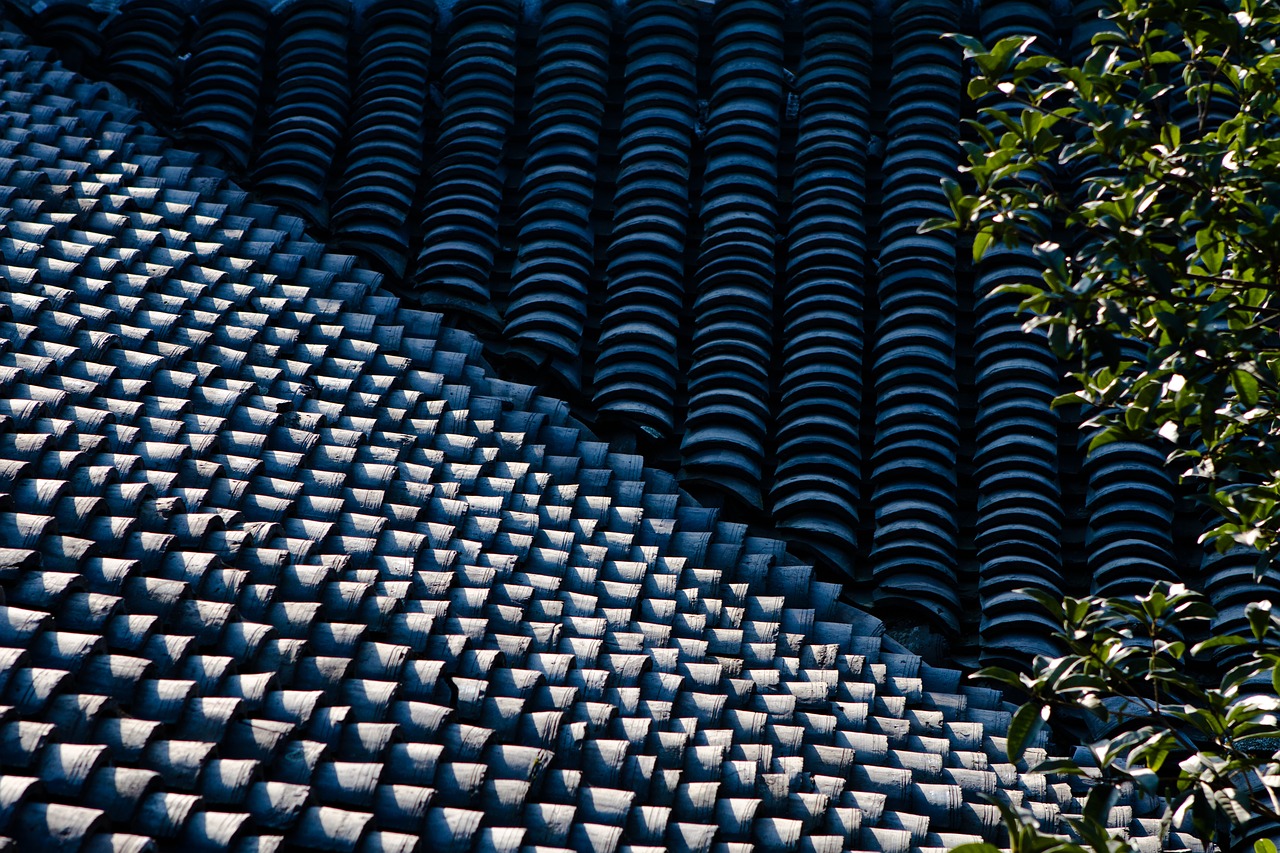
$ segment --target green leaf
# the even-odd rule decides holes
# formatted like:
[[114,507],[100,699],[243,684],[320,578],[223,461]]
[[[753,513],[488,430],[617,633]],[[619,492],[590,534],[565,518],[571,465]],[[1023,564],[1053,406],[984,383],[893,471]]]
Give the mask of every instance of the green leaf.
[[998,41],[986,55],[976,53],[972,56],[982,73],[992,77],[1003,76],[1010,68],[1017,56],[1024,52],[1034,40],[1034,36],[1009,36]]
[[1131,430],[1136,431],[1140,429],[1145,422],[1148,412],[1144,409],[1136,405],[1131,405],[1125,412],[1124,418],[1126,426]]
[[972,256],[975,263],[980,262],[992,244],[994,235],[990,228],[983,228],[974,235],[973,248],[973,252]]
[[1278,853],[1276,844],[1270,840],[1263,839],[1255,842],[1254,845],[1254,849],[1255,853]]
[[1241,400],[1247,407],[1252,408],[1258,404],[1259,398],[1259,388],[1257,379],[1249,371],[1242,369],[1232,371],[1232,382]]
[[1006,668],[995,666],[989,666],[981,669],[971,675],[972,679],[990,679],[1017,688],[1024,688],[1021,677],[1016,673]]
[[1092,452],[1111,443],[1120,440],[1122,436],[1119,431],[1113,428],[1110,428],[1098,431],[1088,445],[1088,452]]
[[1048,715],[1048,707],[1039,703],[1033,702],[1024,705],[1015,713],[1009,727],[1007,739],[1007,751],[1010,762],[1015,764],[1021,760],[1026,748],[1035,738],[1041,730]]
[[1148,768],[1135,768],[1130,774],[1136,784],[1145,792],[1150,795],[1155,795],[1159,787],[1159,777],[1154,771]]
[[1082,397],[1081,392],[1071,392],[1056,396],[1051,403],[1051,408],[1059,408],[1063,406],[1074,405],[1079,405],[1088,402]]
[[1108,816],[1118,797],[1118,791],[1115,786],[1105,783],[1100,783],[1091,788],[1082,811],[1084,820],[1100,827],[1106,827]]
[[960,227],[954,219],[942,217],[935,217],[924,220],[917,228],[918,233],[924,234],[942,230],[956,230]]
[[1226,248],[1224,243],[1215,233],[1206,229],[1197,233],[1197,249],[1199,253],[1199,260],[1210,275],[1220,275],[1226,256]]
[[951,39],[961,46],[964,50],[966,58],[970,58],[975,55],[988,53],[985,45],[979,40],[973,37],[959,33],[945,33],[942,38]]
[[953,849],[952,853],[1001,853],[1000,849],[991,843],[969,843],[958,846]]
[[1205,651],[1220,647],[1241,645],[1247,643],[1247,639],[1238,635],[1218,635],[1192,646],[1191,653],[1194,657]]
[[1064,602],[1061,598],[1053,596],[1041,589],[1032,587],[1018,590],[1019,593],[1028,597],[1035,601],[1058,622],[1062,622],[1066,615],[1065,604],[1074,603],[1075,599],[1068,599]]
[[1069,759],[1048,759],[1031,768],[1029,772],[1040,774],[1057,774],[1081,776],[1086,775],[1086,771],[1075,762]]
[[969,80],[967,87],[967,94],[971,100],[976,101],[985,96],[995,91],[995,87],[986,77],[976,76]]
[[1269,631],[1271,624],[1271,605],[1270,601],[1249,603],[1245,609],[1245,614],[1250,626],[1251,632],[1256,640],[1261,641]]

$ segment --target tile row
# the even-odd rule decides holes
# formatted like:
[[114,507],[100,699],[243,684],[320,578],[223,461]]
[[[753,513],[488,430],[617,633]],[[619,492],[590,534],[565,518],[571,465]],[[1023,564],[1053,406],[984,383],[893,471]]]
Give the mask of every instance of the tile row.
[[[591,436],[560,403],[492,375],[477,340],[385,293],[375,274],[307,237],[301,219],[254,200],[217,171],[150,132],[112,90],[85,85],[7,31],[0,61],[6,145],[0,168],[1,323],[0,514],[0,835],[23,849],[56,844],[84,849],[335,850],[650,850],[939,850],[979,838],[1001,841],[988,793],[1030,807],[1051,823],[1080,810],[1083,786],[1003,761],[1012,705],[905,650],[783,546],[692,502],[673,478]],[[1115,809],[1116,828],[1154,843],[1153,804],[1131,799]]]

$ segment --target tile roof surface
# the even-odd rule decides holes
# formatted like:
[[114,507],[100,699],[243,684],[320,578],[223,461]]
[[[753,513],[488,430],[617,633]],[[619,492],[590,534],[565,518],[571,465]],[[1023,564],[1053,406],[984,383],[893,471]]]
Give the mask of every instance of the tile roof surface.
[[[359,255],[413,267],[410,234],[427,112],[440,112],[418,269],[450,270],[441,300],[485,304],[499,233],[501,137],[513,131],[514,64],[491,61],[518,49],[515,7],[478,1],[453,10],[441,108],[421,99],[433,15],[382,5],[365,15],[356,69],[306,60],[315,45],[342,57],[351,27],[342,3],[298,2],[283,25],[250,3],[207,6],[184,70],[172,48],[188,21],[162,0],[134,1],[104,31],[65,24],[60,56],[106,44],[112,78],[181,118],[182,146],[147,124],[121,91],[69,72],[11,27],[0,38],[0,848],[81,850],[592,851],[936,851],[981,838],[1005,844],[989,794],[1027,807],[1051,825],[1080,809],[1081,783],[1008,765],[1003,747],[1013,705],[908,651],[785,548],[683,493],[675,477],[593,437],[562,403],[492,372],[479,339],[390,294]],[[677,380],[671,360],[628,368],[655,340],[676,341],[683,277],[677,241],[687,222],[690,117],[703,124],[695,348],[712,352],[691,376],[685,460],[754,475],[752,445],[724,429],[768,430],[751,412],[775,321],[749,299],[751,260],[776,249],[768,223],[782,204],[774,128],[757,111],[788,109],[777,5],[757,0],[717,8],[709,41],[691,33],[692,6],[640,0],[631,19],[620,155],[608,293],[596,374],[650,378],[610,399],[634,401]],[[957,107],[922,94],[961,72],[935,33],[954,24],[954,6],[916,1],[895,14],[895,49],[925,58],[894,64],[885,162],[904,161],[885,178],[877,304],[888,319],[875,340],[877,572],[882,599],[925,596],[942,613],[962,606],[953,591],[955,421],[928,415],[959,403],[953,374],[954,246],[913,231],[945,164],[930,157]],[[802,516],[844,494],[823,524],[847,525],[857,462],[815,471],[812,442],[841,442],[862,386],[860,158],[868,63],[847,62],[867,45],[840,35],[866,26],[866,9],[815,0],[804,14],[812,110],[801,111],[788,190],[787,286],[799,296],[786,310],[781,401],[775,503]],[[539,33],[516,227],[519,243],[502,321],[513,346],[559,346],[562,365],[581,364],[582,307],[562,288],[593,261],[597,153],[618,30],[596,4],[548,3]],[[983,401],[976,477],[992,478],[979,528],[989,636],[1026,644],[1025,605],[1008,595],[1014,584],[1056,587],[1057,496],[1032,482],[1059,447],[1045,404],[1053,366],[994,299],[976,320]],[[1147,523],[1168,525],[1169,486],[1137,447],[1090,459],[1091,563],[1101,579]],[[1131,797],[1110,818],[1142,851],[1203,849],[1181,831],[1160,839],[1157,803]],[[693,94],[694,57],[709,49],[716,92],[704,115]],[[254,196],[209,163],[215,152],[233,170],[253,170]],[[92,19],[65,4],[43,8],[44,21]],[[1238,556],[1213,569],[1239,594]],[[1026,553],[991,545],[1018,530]],[[263,73],[265,44],[279,38],[276,66]],[[1011,256],[986,275],[1020,274]],[[996,463],[1002,440],[1022,449]],[[307,234],[328,227],[332,246]]]
[[21,14],[24,26],[71,64],[114,82],[204,162],[226,168],[255,195],[302,219],[313,235],[386,275],[382,286],[478,335],[502,376],[552,388],[596,434],[677,474],[681,487],[791,545],[897,624],[928,624],[962,659],[1003,661],[1052,648],[1040,609],[1015,591],[1033,585],[1054,594],[1131,593],[1166,578],[1203,587],[1229,624],[1242,622],[1245,602],[1280,590],[1275,578],[1260,592],[1247,553],[1209,554],[1194,543],[1204,519],[1163,469],[1163,452],[1125,442],[1085,454],[1079,412],[1050,410],[1062,373],[1042,337],[1022,332],[1014,298],[994,293],[1001,284],[1039,276],[1036,260],[1020,251],[998,252],[975,272],[948,233],[918,234],[919,223],[948,209],[938,181],[957,172],[961,119],[971,114],[959,48],[939,36],[958,29],[989,39],[1022,32],[1078,60],[1098,25],[1096,0],[736,1],[732,3],[472,0],[443,3],[215,0],[38,3]]

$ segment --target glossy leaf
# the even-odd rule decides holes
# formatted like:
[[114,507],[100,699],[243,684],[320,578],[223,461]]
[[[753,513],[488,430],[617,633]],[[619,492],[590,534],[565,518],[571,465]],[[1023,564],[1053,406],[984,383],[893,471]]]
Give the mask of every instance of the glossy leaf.
[[[1268,575],[1280,550],[1280,291],[1280,136],[1273,131],[1280,112],[1280,5],[1253,3],[1217,6],[1170,0],[1111,0],[1088,48],[1065,63],[1040,44],[1012,35],[987,49],[973,39],[960,40],[975,73],[969,89],[978,109],[965,150],[967,183],[945,188],[957,228],[972,234],[975,263],[995,264],[994,245],[1030,251],[1043,267],[1042,280],[1005,285],[1001,293],[1019,299],[1029,329],[1037,330],[1068,364],[1073,391],[1054,400],[1055,408],[1083,412],[1090,453],[1099,454],[1118,441],[1148,445],[1168,453],[1168,467],[1220,519],[1201,540],[1221,554],[1241,545],[1258,549],[1256,576]],[[1259,814],[1276,820],[1280,768],[1264,768],[1268,755],[1238,746],[1262,741],[1280,730],[1280,702],[1256,695],[1264,678],[1280,696],[1280,621],[1266,601],[1241,606],[1234,585],[1221,621],[1205,596],[1179,585],[1158,584],[1141,596],[1072,598],[1025,590],[1059,624],[1062,655],[1036,658],[1025,672],[991,668],[979,674],[1031,697],[1013,716],[1008,733],[1010,759],[1019,760],[1049,715],[1088,715],[1113,733],[1090,744],[1101,771],[1080,818],[1068,818],[1082,845],[1096,852],[1128,849],[1105,826],[1120,784],[1168,796],[1168,818],[1186,816],[1207,841],[1225,842],[1233,828]],[[1058,849],[1026,816],[1000,809],[1014,850]],[[1073,774],[1081,769],[1063,758],[1041,763],[1042,772]],[[1260,791],[1237,784],[1244,777],[1262,779]]]
[[1048,707],[1029,702],[1020,708],[1013,716],[1007,735],[1007,751],[1010,762],[1015,763],[1020,761],[1026,748],[1038,735],[1048,717]]

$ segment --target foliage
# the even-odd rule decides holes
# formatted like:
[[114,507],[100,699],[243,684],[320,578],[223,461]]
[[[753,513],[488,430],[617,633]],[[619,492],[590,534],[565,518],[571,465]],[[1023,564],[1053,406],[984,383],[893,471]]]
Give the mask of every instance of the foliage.
[[977,140],[965,143],[970,193],[954,180],[945,185],[954,218],[933,220],[925,228],[958,228],[973,232],[975,261],[998,243],[1033,246],[1045,269],[1043,281],[1010,285],[1057,351],[1074,362],[1080,390],[1059,402],[1084,402],[1093,408],[1094,447],[1117,439],[1162,440],[1179,475],[1204,478],[1209,501],[1223,519],[1208,535],[1222,551],[1240,542],[1263,550],[1259,572],[1280,546],[1280,365],[1280,1],[1268,0],[1118,0],[1082,62],[1073,64],[1050,57],[1029,37],[1006,38],[988,49],[974,39],[956,35],[975,69],[968,92],[979,104],[979,120],[968,122]]
[[[1094,448],[1115,440],[1163,442],[1175,473],[1203,481],[1203,493],[1221,521],[1205,535],[1222,551],[1241,543],[1260,549],[1259,575],[1280,553],[1280,248],[1280,0],[1114,0],[1087,53],[1072,63],[1051,56],[1030,37],[1007,38],[988,48],[973,39],[956,35],[974,69],[968,92],[978,105],[963,180],[945,182],[953,217],[926,222],[925,229],[952,228],[972,233],[975,263],[1000,244],[1032,250],[1044,268],[1043,280],[1006,285],[1058,354],[1070,361],[1078,390],[1057,402],[1086,404]],[[1031,769],[1073,777],[1088,790],[1081,816],[1067,819],[1067,836],[1049,835],[1032,816],[1000,803],[1014,853],[1114,853],[1131,848],[1107,828],[1107,815],[1121,796],[1163,797],[1166,827],[1188,818],[1199,836],[1236,850],[1258,820],[1280,822],[1280,620],[1266,601],[1248,606],[1247,633],[1207,637],[1213,610],[1201,596],[1180,586],[1158,585],[1143,597],[1058,600],[1033,592],[1061,625],[1062,657],[1036,659],[1029,674],[994,668],[979,673],[1029,697],[1009,725],[1009,760],[1017,762],[1044,726],[1089,722],[1089,762],[1058,758]],[[1256,853],[1276,853],[1266,838],[1255,843]],[[959,848],[962,853],[992,853],[983,844]],[[1232,662],[1225,673],[1213,668],[1224,656]]]
[[[1039,592],[1031,592],[1061,625],[1059,636],[1067,653],[1058,658],[1037,657],[1029,674],[995,667],[976,673],[1030,697],[1014,716],[1008,734],[1009,761],[1018,762],[1042,728],[1062,718],[1089,716],[1097,729],[1110,732],[1089,745],[1093,767],[1068,759],[1051,759],[1029,769],[1036,772],[1079,776],[1090,787],[1081,816],[1066,819],[1074,839],[1044,833],[1033,818],[1002,805],[1014,853],[1114,853],[1131,849],[1107,831],[1107,815],[1123,794],[1164,797],[1166,825],[1181,824],[1188,814],[1199,837],[1217,840],[1225,850],[1234,830],[1260,817],[1280,821],[1280,757],[1274,750],[1280,733],[1280,614],[1272,613],[1269,602],[1248,607],[1249,636],[1219,635],[1196,642],[1216,614],[1201,595],[1180,585],[1157,584],[1147,596],[1058,600]],[[1238,654],[1238,663],[1207,684],[1197,671],[1210,668],[1224,647]],[[970,845],[956,849],[964,853],[992,853],[991,845]]]

